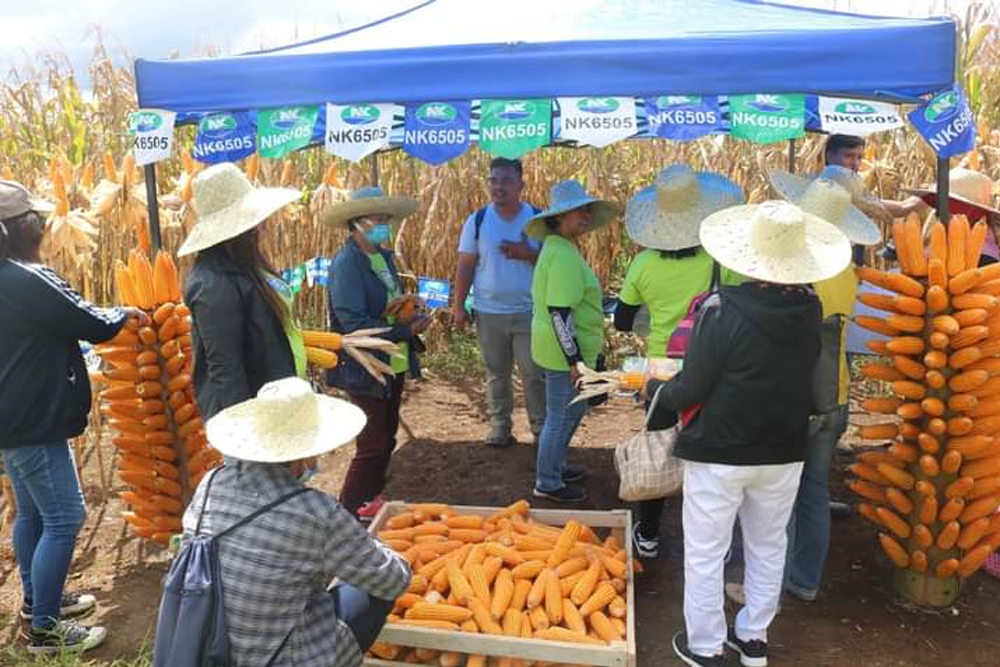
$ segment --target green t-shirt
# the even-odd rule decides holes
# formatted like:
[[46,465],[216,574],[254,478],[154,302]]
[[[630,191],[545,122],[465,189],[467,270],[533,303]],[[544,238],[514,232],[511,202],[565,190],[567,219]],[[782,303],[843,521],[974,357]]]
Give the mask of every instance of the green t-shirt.
[[[389,302],[401,295],[402,289],[390,270],[384,257],[377,252],[368,256],[373,270],[387,288]],[[395,374],[405,373],[409,370],[408,343],[397,343],[398,351],[390,357],[390,366]],[[396,318],[390,316],[387,321],[394,323]]]
[[598,279],[573,243],[552,233],[545,240],[535,268],[532,286],[533,312],[531,339],[532,356],[537,365],[545,369],[567,371],[569,367],[556,335],[549,310],[550,306],[570,308],[582,358],[589,367],[593,368],[604,344],[602,292]]
[[287,283],[277,276],[269,275],[268,280],[269,284],[277,293],[284,303],[289,316],[284,325],[284,330],[292,352],[297,376],[304,379],[308,377],[306,351],[303,337],[297,322],[294,317],[294,295]]
[[[659,250],[645,249],[634,258],[627,273],[618,297],[622,303],[635,306],[647,304],[650,314],[650,331],[647,347],[647,358],[662,358],[666,356],[666,346],[670,337],[687,312],[692,298],[710,289],[713,259],[702,247],[694,255],[681,258],[662,257]],[[720,281],[725,285],[737,285],[743,282],[743,276],[721,266]]]

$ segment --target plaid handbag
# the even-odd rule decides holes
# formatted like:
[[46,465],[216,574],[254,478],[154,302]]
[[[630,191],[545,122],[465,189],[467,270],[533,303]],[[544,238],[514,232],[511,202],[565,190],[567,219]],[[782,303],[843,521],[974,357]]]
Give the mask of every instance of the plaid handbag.
[[648,428],[662,385],[650,403],[645,426],[641,432],[615,447],[615,466],[620,479],[619,498],[628,502],[662,498],[679,493],[683,486],[683,461],[673,456],[673,450],[682,426],[678,424],[666,429],[650,431]]

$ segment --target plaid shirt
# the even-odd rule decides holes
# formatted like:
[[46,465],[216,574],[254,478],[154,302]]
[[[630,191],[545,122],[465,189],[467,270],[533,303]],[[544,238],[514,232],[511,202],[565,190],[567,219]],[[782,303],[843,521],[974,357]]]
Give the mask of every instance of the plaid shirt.
[[[368,534],[331,495],[312,490],[291,499],[220,539],[217,545],[232,658],[237,667],[263,667],[288,635],[288,640],[271,666],[276,667],[356,667],[363,657],[349,627],[337,619],[332,596],[326,591],[334,577],[380,599],[394,600],[409,586],[410,572],[406,562]],[[202,535],[221,531],[266,504],[302,486],[285,466],[232,461],[215,474],[201,527]],[[208,475],[197,490],[184,517],[184,538],[194,534]]]

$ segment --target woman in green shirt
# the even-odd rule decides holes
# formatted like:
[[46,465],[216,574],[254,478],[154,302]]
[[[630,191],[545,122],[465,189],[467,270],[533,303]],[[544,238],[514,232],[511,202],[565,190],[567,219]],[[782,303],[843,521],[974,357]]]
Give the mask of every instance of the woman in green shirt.
[[[702,220],[713,212],[744,203],[743,193],[737,185],[721,175],[707,172],[694,172],[689,166],[677,164],[660,171],[654,184],[637,192],[628,203],[626,210],[626,231],[636,244],[645,248],[633,259],[620,292],[614,319],[616,330],[632,331],[636,313],[642,304],[647,304],[650,314],[650,329],[647,348],[648,358],[667,357],[667,344],[678,325],[685,316],[694,297],[711,289],[714,261],[700,245],[699,232]],[[659,530],[665,499],[661,498],[639,502],[639,520],[632,531],[635,552],[643,558],[658,557]],[[737,274],[720,266],[719,275],[722,284],[738,284],[741,280]],[[669,419],[649,425],[654,429],[668,428],[676,424],[676,414],[671,413]]]
[[533,311],[531,345],[533,360],[544,371],[546,390],[546,419],[539,439],[534,495],[561,502],[578,502],[586,498],[583,489],[571,484],[583,478],[583,470],[565,465],[568,445],[587,408],[587,401],[571,404],[580,375],[578,363],[595,369],[604,344],[602,291],[599,281],[581,254],[576,243],[579,236],[607,225],[619,211],[615,204],[589,196],[578,182],[570,180],[557,183],[551,190],[549,208],[531,219],[525,230],[528,235],[544,241],[535,269],[532,286]]

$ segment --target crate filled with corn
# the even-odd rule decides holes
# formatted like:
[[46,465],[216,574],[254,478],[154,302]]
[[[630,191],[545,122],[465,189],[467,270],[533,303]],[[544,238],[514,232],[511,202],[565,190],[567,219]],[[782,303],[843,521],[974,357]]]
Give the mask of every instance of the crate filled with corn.
[[119,260],[114,269],[119,304],[139,307],[149,314],[149,324],[142,326],[132,318],[114,339],[94,348],[105,364],[97,379],[103,386],[99,394],[100,411],[113,431],[112,443],[116,449],[117,478],[127,487],[120,495],[130,508],[122,516],[136,534],[165,546],[173,535],[181,531],[181,518],[186,505],[203,475],[221,463],[222,456],[208,445],[191,380],[192,366],[191,314],[182,300],[177,268],[169,254],[159,251],[153,264],[141,250],[132,250],[126,263]]
[[522,499],[505,508],[466,507],[432,503],[387,503],[369,530],[409,562],[414,574],[409,590],[396,601],[386,626],[365,661],[368,665],[427,664],[443,667],[485,667],[487,661],[508,667],[522,667],[534,663],[593,665],[627,667],[635,663],[633,604],[633,569],[638,567],[631,555],[629,512],[534,510]]
[[1000,546],[1000,366],[1000,264],[977,267],[987,230],[984,222],[971,227],[965,217],[955,216],[947,226],[937,221],[929,227],[926,244],[915,216],[892,226],[901,272],[890,273],[868,268],[857,269],[860,278],[892,292],[888,295],[862,294],[859,300],[886,313],[884,317],[856,317],[857,324],[887,336],[886,340],[869,342],[872,351],[884,358],[863,368],[865,377],[882,381],[888,394],[867,399],[862,406],[867,412],[886,416],[884,422],[861,427],[861,438],[886,442],[886,446],[861,453],[850,469],[854,476],[847,484],[862,500],[856,510],[879,528],[878,542],[896,567],[895,586],[900,599],[916,604],[940,606],[953,604],[963,585]]

